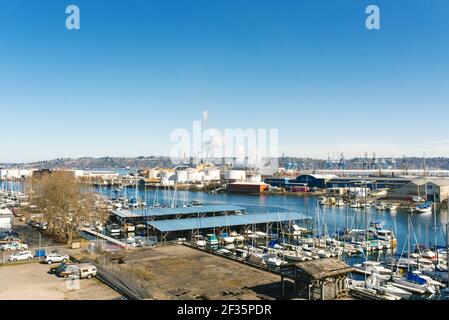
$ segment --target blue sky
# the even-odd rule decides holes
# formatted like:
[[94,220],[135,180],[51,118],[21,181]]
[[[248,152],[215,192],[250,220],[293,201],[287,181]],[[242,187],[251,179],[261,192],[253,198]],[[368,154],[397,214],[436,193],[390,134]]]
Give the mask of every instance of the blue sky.
[[[274,128],[279,130],[279,151],[290,155],[319,157],[336,156],[341,152],[351,156],[374,152],[381,156],[426,155],[449,156],[449,2],[441,0],[389,1],[340,0],[336,1],[302,0],[164,0],[120,1],[0,0],[0,113],[1,117],[0,162],[41,160],[59,157],[167,155],[170,149],[169,134],[176,128],[191,129],[192,121],[201,119],[203,109],[209,112],[208,127],[223,128]],[[73,32],[65,29],[65,7],[70,4],[78,5],[81,12],[81,29]],[[381,12],[381,30],[366,30],[365,25],[365,8],[370,4],[379,5]]]

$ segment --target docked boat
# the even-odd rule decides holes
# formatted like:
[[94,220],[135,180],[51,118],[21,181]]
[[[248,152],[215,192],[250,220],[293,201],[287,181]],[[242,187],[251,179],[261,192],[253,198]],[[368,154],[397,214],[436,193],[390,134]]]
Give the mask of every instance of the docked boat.
[[410,291],[414,293],[422,294],[426,293],[435,294],[437,290],[434,285],[425,278],[421,276],[423,274],[419,274],[415,272],[408,272],[405,277],[394,276],[392,284],[400,288]]
[[391,204],[391,203],[387,205],[385,210],[391,212],[396,212],[397,210],[397,205],[393,204]]
[[371,288],[367,287],[365,281],[358,280],[348,279],[347,284],[348,289],[353,292],[366,299],[381,300],[392,300],[392,301],[401,299],[401,297],[388,293],[384,291]]
[[327,205],[329,202],[327,198],[323,196],[317,198],[317,203],[320,205]]
[[401,298],[408,299],[412,294],[412,292],[406,290],[395,286],[381,278],[375,274],[373,274],[366,279],[366,287],[372,289],[390,294],[401,297]]
[[359,202],[357,201],[353,201],[350,205],[351,208],[360,208],[361,206]]
[[197,246],[202,247],[206,246],[207,245],[206,241],[202,235],[196,235],[194,238],[194,242]]
[[375,209],[381,211],[385,211],[387,206],[386,205],[386,204],[382,202],[379,202],[375,204]]
[[432,202],[428,201],[425,202],[421,204],[418,204],[415,208],[415,212],[420,213],[428,213],[432,212]]
[[217,246],[219,243],[219,241],[216,235],[214,234],[207,234],[206,237],[205,242],[206,240],[206,245],[211,246]]
[[383,266],[380,262],[372,261],[366,261],[361,264],[354,264],[353,267],[357,272],[370,275],[373,274],[377,275],[380,278],[386,280],[391,278],[392,271],[389,269]]
[[396,238],[394,234],[391,230],[388,230],[383,228],[381,223],[377,222],[378,223],[371,223],[368,229],[369,235],[377,239],[385,241],[389,243],[391,248],[391,246],[396,246],[396,242],[397,242]]

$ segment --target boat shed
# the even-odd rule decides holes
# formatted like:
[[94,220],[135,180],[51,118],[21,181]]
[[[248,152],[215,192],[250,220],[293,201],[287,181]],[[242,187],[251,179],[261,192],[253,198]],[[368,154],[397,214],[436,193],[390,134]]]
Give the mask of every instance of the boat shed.
[[208,206],[198,206],[166,208],[154,208],[130,210],[116,210],[112,211],[112,215],[117,219],[119,223],[128,223],[158,220],[163,220],[187,218],[212,216],[216,215],[219,216],[229,214],[242,214],[246,212],[246,209],[242,207],[233,205],[210,205]]
[[346,279],[349,273],[355,270],[341,260],[336,258],[324,258],[326,259],[321,259],[302,262],[291,264],[281,267],[281,281],[283,286],[285,277],[291,279],[295,282],[295,288],[299,288],[300,291],[308,291],[308,300],[332,300],[347,296]]
[[201,230],[225,230],[232,227],[239,227],[245,229],[245,227],[250,227],[254,225],[260,225],[267,229],[272,230],[274,224],[292,221],[306,221],[307,219],[300,212],[271,212],[269,213],[260,213],[236,215],[230,215],[210,217],[204,217],[181,219],[175,219],[148,221],[147,225],[151,228],[153,235],[158,235],[161,241],[165,240],[171,235],[189,235],[192,237],[197,234]]

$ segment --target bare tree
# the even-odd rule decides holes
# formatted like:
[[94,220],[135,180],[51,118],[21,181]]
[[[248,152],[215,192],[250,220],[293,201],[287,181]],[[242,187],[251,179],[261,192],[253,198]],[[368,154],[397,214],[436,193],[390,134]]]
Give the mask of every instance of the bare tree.
[[103,224],[107,218],[108,214],[106,205],[100,196],[88,191],[84,184],[75,178],[72,172],[64,171],[55,171],[34,177],[30,181],[28,191],[31,204],[36,206],[40,210],[43,215],[43,219],[47,222],[47,232],[52,235],[62,240],[66,240],[68,244],[71,244],[74,237],[78,236],[81,228],[85,226],[90,226],[96,224]]

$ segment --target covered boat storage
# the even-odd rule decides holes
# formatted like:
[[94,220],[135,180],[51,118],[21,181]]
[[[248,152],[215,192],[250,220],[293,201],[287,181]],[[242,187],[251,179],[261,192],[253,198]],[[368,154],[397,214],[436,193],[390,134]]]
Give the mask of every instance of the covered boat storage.
[[218,216],[230,214],[235,215],[247,213],[245,208],[233,205],[213,205],[211,206],[202,206],[158,208],[129,210],[116,210],[112,211],[112,216],[116,219],[118,223],[142,223],[147,221],[164,220],[199,217],[204,217],[217,215]]
[[202,231],[210,231],[215,234],[217,230],[220,232],[229,232],[231,228],[244,232],[256,228],[262,231],[269,231],[278,228],[273,225],[287,222],[296,221],[307,220],[302,213],[296,212],[272,212],[268,213],[258,213],[235,215],[227,215],[208,217],[184,218],[179,219],[161,220],[148,221],[147,224],[151,231],[152,235],[156,235],[161,242],[171,238],[175,238],[181,236],[192,239]]

